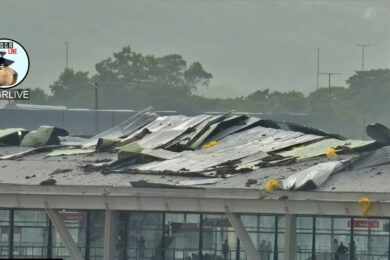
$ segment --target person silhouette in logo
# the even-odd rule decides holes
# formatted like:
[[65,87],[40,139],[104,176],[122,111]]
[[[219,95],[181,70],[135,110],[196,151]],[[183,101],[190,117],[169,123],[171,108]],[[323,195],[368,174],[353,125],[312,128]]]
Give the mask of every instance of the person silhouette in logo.
[[0,51],[0,87],[10,86],[16,83],[17,79],[17,72],[11,68],[9,68],[10,65],[14,63],[14,61],[4,58],[6,52],[2,51]]

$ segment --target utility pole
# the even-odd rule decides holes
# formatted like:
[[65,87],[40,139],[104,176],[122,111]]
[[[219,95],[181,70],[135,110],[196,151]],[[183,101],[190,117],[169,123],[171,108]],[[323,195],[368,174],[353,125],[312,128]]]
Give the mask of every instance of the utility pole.
[[65,69],[68,69],[69,67],[69,42],[67,41],[65,41]]
[[368,43],[364,44],[357,44],[357,46],[361,48],[361,70],[364,71],[365,69],[365,52],[366,48],[371,46],[371,44],[367,44]]
[[94,100],[95,116],[95,133],[98,133],[99,123],[98,113],[99,105],[98,87],[98,84],[95,82],[93,85],[94,89]]
[[317,48],[317,55],[316,60],[317,64],[316,79],[316,89],[318,90],[320,86],[319,87],[320,73],[320,48]]
[[336,87],[337,86],[332,86],[332,77],[336,77],[334,76],[339,75],[342,73],[332,72],[325,72],[323,73],[319,73],[322,75],[327,75],[328,77],[328,83],[329,95],[331,95],[331,89],[332,87]]

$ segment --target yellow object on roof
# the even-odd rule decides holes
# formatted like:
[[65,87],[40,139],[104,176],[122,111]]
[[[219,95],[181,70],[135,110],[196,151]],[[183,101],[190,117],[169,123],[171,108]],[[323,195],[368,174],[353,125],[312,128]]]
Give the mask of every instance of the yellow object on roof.
[[367,140],[348,140],[328,139],[325,139],[312,143],[299,146],[287,151],[279,152],[278,154],[284,157],[295,157],[299,160],[302,160],[315,157],[326,155],[327,148],[332,147],[338,152],[342,151],[343,149],[352,150],[366,146],[371,144],[375,141],[370,140],[366,141]]
[[273,191],[281,188],[281,182],[279,180],[275,179],[272,179],[268,180],[265,184],[265,190],[268,192],[273,192]]
[[217,141],[210,141],[210,142],[202,146],[203,149],[208,149],[216,146],[220,143]]
[[372,207],[372,203],[368,197],[362,197],[359,201],[359,205],[361,206],[362,210],[363,216],[367,216]]
[[328,159],[332,159],[336,157],[337,157],[337,152],[335,148],[331,147],[329,147],[328,149],[327,147],[325,154]]

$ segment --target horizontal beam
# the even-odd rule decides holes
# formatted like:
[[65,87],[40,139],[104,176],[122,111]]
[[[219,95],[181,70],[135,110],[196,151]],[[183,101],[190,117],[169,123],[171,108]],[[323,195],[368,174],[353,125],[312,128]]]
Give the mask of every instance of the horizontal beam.
[[289,200],[337,201],[342,202],[355,201],[364,196],[369,196],[373,201],[390,202],[390,193],[376,192],[332,192],[316,191],[312,192],[292,191],[277,191],[270,193],[257,189],[221,188],[201,188],[197,189],[191,188],[185,189],[181,188],[177,189],[157,188],[135,188],[124,186],[120,187],[108,186],[97,186],[87,185],[79,186],[55,185],[51,186],[31,185],[5,184],[0,184],[0,196],[4,194],[21,195],[35,195],[58,196],[77,196],[81,195],[86,197],[93,196],[116,197],[124,196],[125,197],[169,197],[192,198],[207,198],[230,199],[262,199],[278,200],[286,198]]
[[390,217],[390,194],[382,193],[345,193],[323,192],[281,192],[267,193],[258,190],[242,189],[145,189],[121,187],[67,186],[49,186],[7,185],[1,184],[0,189],[0,207],[7,208],[29,208],[44,209],[47,202],[51,208],[60,209],[79,209],[104,210],[108,207],[113,210],[145,211],[200,212],[224,213],[227,206],[234,213],[292,214],[307,215],[340,215],[359,216],[364,212],[358,202],[361,197],[368,197],[372,202],[372,207],[369,212],[369,216]]
[[[363,212],[358,202],[336,202],[314,201],[293,201],[241,199],[222,199],[180,198],[144,197],[114,197],[104,198],[96,196],[38,196],[40,195],[28,196],[0,195],[0,207],[11,208],[32,208],[41,209],[45,208],[45,201],[49,204],[51,208],[62,209],[77,209],[104,210],[107,206],[113,210],[144,211],[192,212],[215,213],[225,213],[225,207],[229,207],[232,213],[252,213],[275,214],[323,215],[338,215],[361,216]],[[390,203],[383,203],[375,202],[369,213],[370,216],[375,216],[390,217]]]

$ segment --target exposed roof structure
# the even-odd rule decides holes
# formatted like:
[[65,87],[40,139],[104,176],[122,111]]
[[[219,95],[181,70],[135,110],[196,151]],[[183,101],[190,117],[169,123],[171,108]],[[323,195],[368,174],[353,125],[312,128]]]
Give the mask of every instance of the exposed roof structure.
[[378,141],[349,140],[337,135],[294,124],[275,122],[245,115],[200,115],[192,117],[180,115],[162,116],[146,111],[142,111],[115,127],[88,139],[65,136],[67,131],[54,127],[42,127],[34,131],[28,131],[24,129],[8,129],[0,130],[0,141],[3,145],[0,149],[0,183],[7,184],[36,185],[58,185],[163,188],[211,188],[271,190],[302,190],[339,192],[350,191],[387,192],[386,180],[390,174],[387,170],[390,164],[389,148],[386,143],[386,134],[383,126],[374,125],[369,128]]

